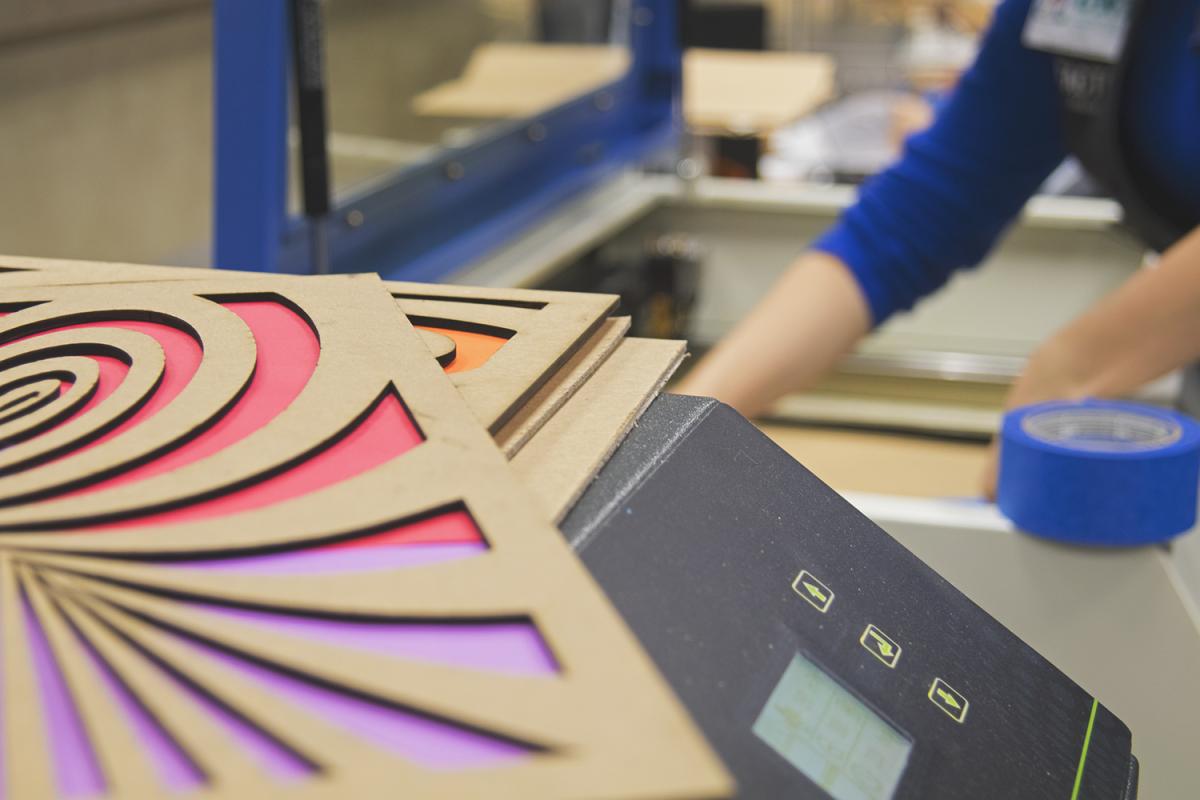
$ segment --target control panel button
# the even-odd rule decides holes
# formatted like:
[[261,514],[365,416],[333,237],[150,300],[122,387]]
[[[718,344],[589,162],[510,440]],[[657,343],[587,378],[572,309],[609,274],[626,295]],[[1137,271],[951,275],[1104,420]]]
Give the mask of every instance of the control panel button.
[[963,695],[951,687],[942,678],[936,678],[931,685],[928,696],[933,703],[958,723],[962,723],[967,715],[969,703]]
[[894,668],[900,657],[902,650],[901,646],[875,626],[872,624],[867,626],[860,638],[860,644],[869,652],[889,668]]
[[802,570],[792,583],[793,590],[821,613],[826,613],[834,600],[834,593],[823,583],[806,570]]

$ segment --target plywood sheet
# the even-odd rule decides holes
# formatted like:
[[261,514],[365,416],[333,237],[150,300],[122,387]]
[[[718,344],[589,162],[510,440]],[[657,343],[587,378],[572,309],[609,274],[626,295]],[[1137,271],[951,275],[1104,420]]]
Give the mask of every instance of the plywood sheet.
[[464,354],[447,365],[452,381],[481,422],[493,433],[499,430],[605,321],[619,299],[613,295],[516,289],[505,289],[390,282],[385,284],[414,325],[467,342],[471,341],[483,347],[478,363],[467,363]]
[[835,372],[809,391],[787,396],[778,401],[768,414],[772,419],[802,422],[811,425],[848,426],[908,431],[939,435],[954,435],[988,438],[998,430],[1010,384],[968,380],[947,380],[938,378]]
[[[422,115],[471,118],[515,118],[532,117],[619,79],[628,70],[629,58],[624,49],[606,46],[529,43],[485,43],[475,50],[461,76],[414,97],[413,110]],[[689,128],[701,132],[763,135],[804,115],[835,96],[835,61],[827,54],[719,50],[691,48],[683,56],[683,113]]]
[[538,390],[496,434],[496,441],[507,456],[511,459],[529,440],[595,372],[621,343],[630,327],[630,319],[626,317],[608,319],[596,333],[548,380]]
[[535,486],[543,512],[556,521],[562,519],[685,357],[685,343],[677,340],[625,339],[595,373],[512,459],[513,470],[526,485]]
[[481,45],[474,50],[460,77],[417,95],[411,103],[416,113],[430,116],[497,118],[533,116],[620,79],[628,69],[631,57],[625,48],[605,45],[556,44],[505,42],[492,42]]
[[701,132],[764,135],[803,116],[835,96],[835,66],[833,58],[827,54],[699,49],[686,50],[683,60],[684,115],[689,128]]
[[[444,362],[454,384],[477,417],[491,431],[496,433],[537,390],[596,332],[618,302],[614,295],[515,289],[464,287],[389,281],[388,288],[414,324],[428,332],[456,341],[456,357]],[[0,257],[0,288],[27,285],[58,285],[158,280],[223,279],[261,279],[257,273],[13,257]]]
[[221,797],[279,796],[290,792],[334,796],[496,797],[712,796],[729,790],[724,772],[640,648],[555,530],[543,518],[384,286],[374,276],[233,278],[4,288],[0,335],[0,774],[7,798],[52,796],[146,797],[181,791]]
[[988,453],[987,444],[949,441],[923,437],[812,427],[760,424],[762,430],[801,463],[829,485],[841,492],[852,491],[919,497],[974,497],[980,494]]

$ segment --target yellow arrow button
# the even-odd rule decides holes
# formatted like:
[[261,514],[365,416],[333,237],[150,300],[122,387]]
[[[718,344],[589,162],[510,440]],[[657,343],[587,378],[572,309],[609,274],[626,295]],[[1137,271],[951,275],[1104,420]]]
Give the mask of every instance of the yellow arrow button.
[[894,668],[901,655],[902,647],[874,625],[868,625],[860,638],[860,644],[877,659],[890,668]]
[[793,591],[800,597],[819,612],[823,614],[828,611],[834,599],[834,593],[819,579],[806,570],[801,570],[791,584]]
[[928,695],[930,701],[957,723],[963,723],[967,715],[970,705],[966,697],[939,677],[933,680]]

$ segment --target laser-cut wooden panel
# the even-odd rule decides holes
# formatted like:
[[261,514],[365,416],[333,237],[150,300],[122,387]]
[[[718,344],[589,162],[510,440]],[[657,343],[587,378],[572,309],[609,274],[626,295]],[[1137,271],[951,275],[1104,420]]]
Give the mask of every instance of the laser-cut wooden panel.
[[620,343],[617,349],[511,460],[512,470],[536,494],[545,515],[557,523],[563,519],[685,357],[686,344],[681,341],[629,338]]
[[4,288],[0,335],[0,781],[4,798],[70,795],[153,797],[173,789],[224,797],[300,793],[337,796],[680,797],[720,795],[727,779],[679,705],[587,574],[514,479],[500,454],[377,278],[359,276],[309,279],[246,278]]
[[539,386],[534,394],[520,406],[510,419],[494,435],[495,441],[511,460],[585,384],[619,347],[630,327],[631,321],[629,317],[614,317],[605,320],[600,329],[572,353],[568,361]]
[[[618,300],[612,295],[389,282],[387,286],[403,310],[419,328],[459,341],[457,358],[446,358],[446,342],[435,342],[437,352],[474,414],[495,434],[599,328]],[[33,285],[228,278],[233,279],[256,279],[255,273],[174,267],[162,267],[0,256],[0,288]],[[526,420],[534,431],[545,419]]]

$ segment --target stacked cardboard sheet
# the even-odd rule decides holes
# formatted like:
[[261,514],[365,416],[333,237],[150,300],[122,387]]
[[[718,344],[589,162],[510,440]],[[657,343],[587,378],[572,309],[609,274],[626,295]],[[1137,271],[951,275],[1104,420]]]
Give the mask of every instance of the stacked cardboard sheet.
[[729,793],[728,777],[671,692],[552,524],[564,514],[683,356],[683,344],[625,338],[628,321],[610,318],[614,297],[390,283],[365,275],[309,278],[0,257],[0,798],[61,796],[138,797],[185,791],[226,798],[294,794],[343,796],[702,797]]

